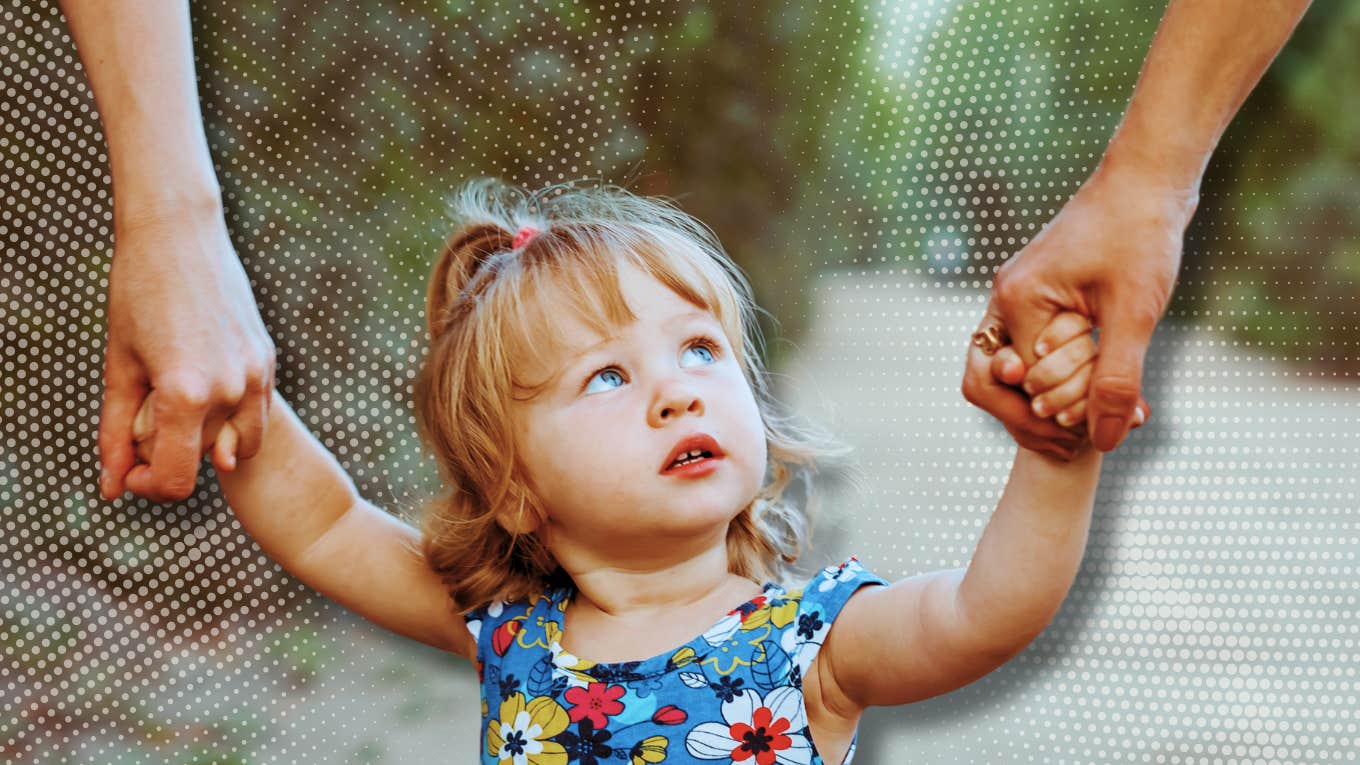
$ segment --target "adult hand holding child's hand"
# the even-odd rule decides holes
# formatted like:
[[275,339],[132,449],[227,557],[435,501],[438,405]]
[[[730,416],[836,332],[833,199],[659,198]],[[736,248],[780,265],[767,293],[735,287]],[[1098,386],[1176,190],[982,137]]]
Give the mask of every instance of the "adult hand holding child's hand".
[[[135,457],[145,463],[150,463],[155,452],[156,434],[155,413],[157,392],[153,390],[143,401],[135,416],[132,428]],[[204,449],[211,452],[215,468],[221,473],[233,471],[237,464],[237,454],[240,434],[229,420],[221,424],[212,442]]]
[[[202,455],[229,417],[240,440],[239,457],[249,458],[259,451],[274,378],[275,348],[259,316],[246,274],[230,242],[219,206],[207,206],[115,221],[115,251],[110,273],[109,312],[103,409],[100,417],[101,493],[107,500],[119,496],[126,489],[159,502],[181,501],[192,493]],[[136,464],[132,425],[139,408],[153,402],[157,440],[146,465]],[[230,469],[219,456],[216,460],[218,469]]]
[[1112,450],[1123,440],[1139,406],[1146,417],[1151,411],[1140,395],[1143,362],[1154,328],[1168,306],[1180,262],[1184,231],[1199,200],[1193,190],[1174,188],[1138,166],[1122,164],[1124,157],[1109,157],[1046,227],[998,270],[982,327],[993,321],[1005,327],[1018,357],[998,355],[996,375],[966,374],[962,389],[965,399],[999,418],[1022,446],[1049,454],[1074,446],[1070,432],[1034,413],[1025,397],[996,383],[1018,384],[1046,350],[1036,346],[1041,331],[1061,311],[1076,311],[1100,327],[1100,351],[1094,362],[1081,429],[1102,452]]
[[[1027,369],[1013,345],[1002,345],[989,354],[977,343],[970,344],[965,375],[972,389],[981,390],[988,407],[1007,412],[1012,419],[1021,419],[1021,413],[1015,407],[1027,407],[1039,425],[1008,429],[1022,447],[1069,461],[1090,446],[1083,421],[1087,407],[1087,393],[1094,362],[1098,355],[1090,321],[1076,312],[1064,312],[1055,316],[1042,330],[1036,341],[1049,350],[1033,367]],[[1141,399],[1135,411],[1133,427],[1141,427],[1149,410]],[[1000,326],[999,320],[990,316],[984,324]],[[1029,398],[1012,390],[1017,384]],[[1049,418],[1056,420],[1057,425],[1045,421]]]

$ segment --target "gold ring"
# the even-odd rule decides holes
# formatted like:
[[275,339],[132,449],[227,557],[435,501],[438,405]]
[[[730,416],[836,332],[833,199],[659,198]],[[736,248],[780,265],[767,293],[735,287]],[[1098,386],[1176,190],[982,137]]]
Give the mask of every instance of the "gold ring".
[[978,346],[985,355],[991,356],[1002,346],[1006,344],[1004,337],[1004,331],[1000,324],[992,323],[984,329],[972,334],[972,344]]

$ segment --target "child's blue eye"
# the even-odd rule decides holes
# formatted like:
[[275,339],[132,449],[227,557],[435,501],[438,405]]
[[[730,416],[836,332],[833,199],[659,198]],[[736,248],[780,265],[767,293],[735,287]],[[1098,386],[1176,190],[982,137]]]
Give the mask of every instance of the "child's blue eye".
[[[702,350],[707,354],[709,362],[715,360],[721,346],[714,340],[706,335],[691,338],[689,350]],[[587,378],[587,386],[584,392],[591,393],[590,383],[597,379],[605,379],[601,376],[609,372],[620,379],[617,362],[611,364],[595,371]]]

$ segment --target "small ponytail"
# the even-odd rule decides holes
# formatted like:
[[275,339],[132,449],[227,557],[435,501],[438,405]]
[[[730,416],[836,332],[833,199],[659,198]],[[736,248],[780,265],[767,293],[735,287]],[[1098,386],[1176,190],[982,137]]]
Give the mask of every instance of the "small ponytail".
[[462,314],[459,303],[467,291],[470,298],[486,280],[481,274],[494,275],[503,259],[495,256],[511,249],[512,233],[493,223],[483,223],[466,227],[452,235],[443,247],[428,283],[426,305],[427,330],[431,341],[436,340],[457,317],[454,313]]

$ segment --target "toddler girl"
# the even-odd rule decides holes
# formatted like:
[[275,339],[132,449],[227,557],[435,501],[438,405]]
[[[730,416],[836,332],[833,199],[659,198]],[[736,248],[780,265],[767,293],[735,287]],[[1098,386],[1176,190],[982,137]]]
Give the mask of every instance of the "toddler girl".
[[[491,178],[464,185],[453,202],[459,225],[435,264],[427,295],[428,349],[413,389],[422,442],[433,451],[450,491],[427,506],[421,532],[363,500],[344,471],[274,392],[265,442],[257,456],[232,467],[235,431],[224,426],[212,447],[225,497],[248,533],[293,576],[376,624],[467,658],[476,668],[482,696],[481,761],[485,763],[850,763],[859,719],[867,705],[901,705],[958,688],[1007,661],[1042,630],[1063,599],[1082,554],[1102,455],[1088,445],[1069,463],[1020,448],[1001,502],[968,568],[931,572],[888,584],[852,556],[805,579],[789,579],[811,530],[810,509],[783,496],[792,478],[846,452],[779,413],[762,368],[751,288],[708,229],[667,202],[612,188],[551,187],[531,196]],[[1095,349],[1087,322],[1063,313],[1038,338],[1053,349],[1025,376],[1054,412],[1079,411]],[[149,398],[136,426],[141,439],[154,435]],[[970,374],[1001,366],[972,348]]]

